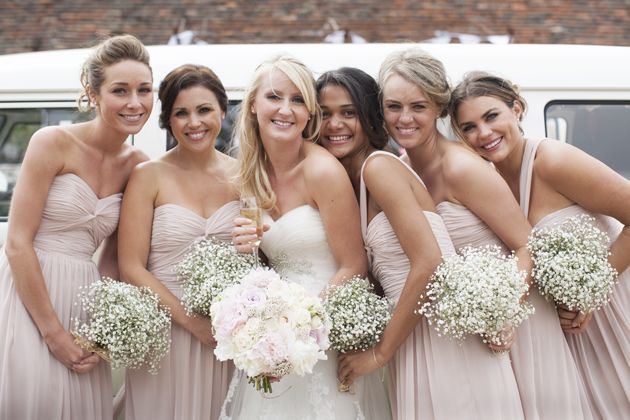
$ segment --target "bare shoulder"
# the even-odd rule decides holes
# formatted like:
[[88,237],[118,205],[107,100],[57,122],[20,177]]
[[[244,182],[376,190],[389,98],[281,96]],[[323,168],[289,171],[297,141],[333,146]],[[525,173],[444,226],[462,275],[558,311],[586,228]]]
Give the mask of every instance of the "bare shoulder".
[[224,153],[217,151],[217,158],[220,164],[221,169],[227,176],[231,177],[235,176],[238,172],[238,160]]
[[41,128],[33,134],[29,142],[26,153],[23,160],[23,165],[26,167],[36,166],[34,167],[48,168],[47,171],[58,172],[62,171],[65,166],[69,156],[72,156],[77,147],[77,139],[64,128],[57,126],[50,126]]
[[400,179],[401,176],[411,175],[410,169],[406,168],[406,163],[402,162],[399,158],[392,154],[379,153],[374,155],[369,156],[365,162],[363,172],[364,177],[367,179],[372,179],[383,178],[392,180],[393,179]]
[[304,160],[302,161],[304,176],[307,182],[311,181],[319,183],[322,183],[327,180],[333,180],[341,176],[347,176],[346,171],[338,160],[332,155],[320,146],[314,144],[306,143],[305,146],[306,151]]
[[582,159],[590,159],[588,155],[579,149],[569,144],[560,141],[552,140],[544,140],[539,144],[534,162],[536,174],[545,179],[553,178],[556,173],[564,168],[572,167]]
[[132,168],[129,183],[132,184],[153,185],[157,185],[161,176],[168,175],[171,170],[172,165],[169,163],[158,159],[156,160],[146,160],[139,163]]
[[491,165],[479,156],[462,145],[454,143],[447,147],[443,157],[443,162],[442,172],[447,183],[452,186],[459,184],[473,176],[483,173],[493,172]]
[[150,160],[149,156],[141,150],[137,148],[129,146],[125,153],[126,157],[130,163],[131,166],[134,167],[142,162],[146,162]]
[[64,153],[74,146],[76,139],[73,135],[64,128],[57,126],[49,126],[38,129],[32,136],[29,142],[29,148],[34,149],[38,149],[45,148],[50,153]]

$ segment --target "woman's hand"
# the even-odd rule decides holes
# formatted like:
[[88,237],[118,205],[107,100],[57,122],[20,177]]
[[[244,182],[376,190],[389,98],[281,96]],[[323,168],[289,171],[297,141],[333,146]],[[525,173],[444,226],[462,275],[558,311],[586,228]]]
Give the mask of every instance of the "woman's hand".
[[352,385],[357,378],[372,372],[385,364],[376,347],[364,351],[344,354],[340,353],[338,356],[338,379],[341,384],[348,386]]
[[45,341],[50,351],[56,359],[69,369],[79,373],[84,373],[94,368],[99,362],[100,358],[96,355],[86,351],[76,344],[72,335],[67,330],[63,329],[55,333],[45,336]]
[[558,305],[557,311],[560,321],[561,328],[568,333],[576,334],[580,333],[586,329],[592,317],[593,313],[591,312],[586,314],[578,310],[572,310],[563,305]]
[[211,347],[212,348],[216,348],[216,342],[213,336],[212,331],[212,326],[210,318],[199,315],[193,315],[188,317],[185,327],[193,336],[203,344]]
[[[237,217],[234,221],[234,228],[232,231],[232,241],[237,251],[241,253],[251,254],[253,250],[252,243],[260,239],[257,234],[255,225],[254,225],[252,220],[244,217]],[[271,227],[267,224],[263,224],[263,232],[268,231]]]
[[508,325],[503,328],[498,334],[501,344],[488,343],[488,346],[493,352],[502,353],[509,351],[515,340],[515,329],[512,325]]

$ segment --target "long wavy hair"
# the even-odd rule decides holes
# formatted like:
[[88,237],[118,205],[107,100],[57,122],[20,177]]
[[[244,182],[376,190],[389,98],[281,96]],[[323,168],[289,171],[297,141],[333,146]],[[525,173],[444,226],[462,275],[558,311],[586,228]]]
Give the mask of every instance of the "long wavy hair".
[[317,100],[314,77],[311,72],[302,62],[288,55],[278,55],[262,63],[255,72],[241,104],[241,109],[234,133],[234,142],[239,144],[237,159],[239,163],[239,168],[236,181],[240,188],[241,195],[255,196],[260,207],[267,212],[275,208],[276,198],[267,173],[267,155],[263,145],[256,115],[251,112],[257,92],[262,83],[263,77],[271,77],[273,71],[282,71],[299,90],[303,98],[310,117],[302,134],[304,141],[314,141],[318,137],[321,124],[321,113]]

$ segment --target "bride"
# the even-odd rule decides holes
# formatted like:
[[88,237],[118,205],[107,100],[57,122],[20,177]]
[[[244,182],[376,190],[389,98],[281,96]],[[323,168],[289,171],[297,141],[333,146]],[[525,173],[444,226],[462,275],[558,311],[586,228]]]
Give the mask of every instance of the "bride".
[[[261,248],[269,260],[269,264],[287,280],[299,283],[316,296],[328,285],[341,283],[352,276],[366,273],[366,258],[360,232],[359,213],[351,184],[344,169],[336,159],[313,141],[318,135],[321,119],[313,78],[309,69],[291,56],[278,56],[259,66],[245,95],[236,132],[240,141],[239,156],[239,178],[242,196],[256,196],[259,206],[265,211],[265,222],[270,228],[262,237]],[[329,350],[326,360],[317,363],[311,376],[288,375],[273,385],[273,393],[265,395],[254,389],[242,372],[235,374],[221,417],[227,419],[385,419],[390,416],[385,391],[380,382],[355,383],[351,392],[339,392],[336,377],[336,354]],[[250,242],[256,239],[255,228],[244,227],[248,219],[237,219],[234,242],[240,252],[251,252]]]

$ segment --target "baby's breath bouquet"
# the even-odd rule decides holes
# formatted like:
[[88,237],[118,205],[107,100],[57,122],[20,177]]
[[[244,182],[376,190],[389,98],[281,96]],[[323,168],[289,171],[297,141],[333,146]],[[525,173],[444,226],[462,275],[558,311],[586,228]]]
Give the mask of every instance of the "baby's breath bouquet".
[[568,218],[563,222],[552,226],[533,229],[528,242],[528,248],[532,254],[534,265],[532,276],[541,293],[548,299],[572,309],[576,309],[586,313],[599,308],[607,303],[617,280],[617,272],[608,261],[609,251],[608,247],[609,241],[608,235],[595,226],[593,217],[584,214]]
[[86,320],[75,319],[75,329],[73,333],[78,344],[87,350],[95,352],[116,367],[136,368],[147,367],[151,373],[157,373],[159,362],[170,350],[170,337],[171,319],[170,312],[159,304],[159,297],[147,287],[141,288],[104,277],[81,289],[76,305],[81,305],[86,315]]
[[426,300],[419,302],[420,307],[417,313],[424,315],[440,334],[463,340],[467,334],[479,334],[485,343],[502,344],[501,331],[508,326],[516,327],[534,312],[534,307],[521,297],[528,291],[525,271],[519,271],[515,255],[505,256],[497,245],[477,248],[465,247],[460,254],[446,257],[432,276],[426,292]]
[[354,277],[340,285],[332,286],[327,289],[324,305],[326,311],[332,322],[332,328],[329,334],[329,338],[332,348],[341,353],[358,350],[365,350],[375,345],[379,341],[384,330],[391,317],[389,301],[373,293],[373,287],[367,279]]
[[182,302],[188,314],[196,313],[206,316],[210,316],[210,308],[213,300],[226,288],[239,282],[251,269],[255,262],[252,254],[238,253],[232,244],[212,238],[207,238],[193,244],[190,250],[176,267],[177,276],[183,281],[183,289]]

